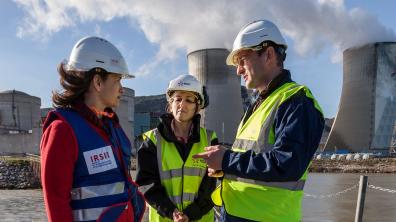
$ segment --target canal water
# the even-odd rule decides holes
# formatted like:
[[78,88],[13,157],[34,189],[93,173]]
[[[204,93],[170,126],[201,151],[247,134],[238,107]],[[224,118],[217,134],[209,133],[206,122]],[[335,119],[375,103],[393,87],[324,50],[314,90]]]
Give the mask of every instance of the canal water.
[[[303,201],[303,221],[306,222],[339,222],[354,221],[355,215],[358,189],[358,185],[356,188],[344,193],[334,196],[314,198],[306,196]],[[369,222],[396,222],[396,193],[385,192],[370,188],[367,188],[363,220]],[[320,174],[310,173],[305,189],[305,194],[320,195],[334,194],[359,183],[360,174]],[[369,184],[380,187],[396,190],[396,174],[368,174],[368,180]]]
[[[303,203],[303,222],[337,222],[354,221],[358,187],[335,196],[335,194],[359,183],[359,174],[319,174],[311,173],[305,188],[305,192],[310,195],[304,198]],[[41,190],[0,190],[0,222],[17,221],[46,221]],[[366,202],[364,212],[363,221],[396,222],[396,193],[386,192],[368,188],[366,196]],[[396,174],[369,174],[369,183],[372,185],[396,190]]]

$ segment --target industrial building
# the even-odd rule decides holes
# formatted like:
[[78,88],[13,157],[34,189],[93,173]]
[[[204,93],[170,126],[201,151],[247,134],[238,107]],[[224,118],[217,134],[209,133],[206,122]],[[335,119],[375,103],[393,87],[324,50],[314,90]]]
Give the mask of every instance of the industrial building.
[[387,153],[391,148],[395,125],[396,125],[396,42],[377,42],[345,50],[343,54],[343,85],[339,109],[325,146],[325,151],[331,151],[343,149],[353,152],[376,152]]
[[127,136],[132,143],[133,143],[135,134],[134,131],[134,102],[135,94],[134,90],[129,88],[123,87],[124,92],[121,97],[120,102],[118,107],[114,110],[119,118],[120,123]]
[[135,113],[135,130],[136,136],[138,136],[148,131],[157,127],[159,123],[159,118],[162,114],[163,113],[155,112],[138,112],[140,113]]
[[40,114],[41,99],[37,97],[29,95],[23,92],[15,90],[10,90],[6,91],[0,92],[0,154],[27,153],[32,153],[36,154],[39,153],[39,144],[41,133],[41,129],[40,125],[41,121]]
[[216,131],[220,142],[231,144],[234,142],[235,137],[238,126],[243,114],[243,108],[242,103],[240,77],[236,75],[235,67],[225,65],[226,58],[229,53],[228,49],[216,48],[211,49],[204,49],[191,52],[187,55],[189,74],[193,75],[205,86],[206,86],[209,97],[209,106],[202,111],[201,125],[206,128]]
[[165,94],[160,94],[162,95],[142,96],[135,97],[135,122],[134,126],[135,132],[135,137],[139,136],[143,133],[152,129],[156,128],[159,123],[159,117],[166,112],[167,101]]

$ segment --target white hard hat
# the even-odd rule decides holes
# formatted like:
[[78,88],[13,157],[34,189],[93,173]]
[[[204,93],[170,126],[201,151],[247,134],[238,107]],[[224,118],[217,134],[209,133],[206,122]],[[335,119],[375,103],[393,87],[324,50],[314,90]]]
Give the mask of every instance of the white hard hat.
[[176,78],[170,81],[166,94],[167,100],[169,101],[171,96],[174,91],[186,91],[195,93],[199,96],[200,104],[199,102],[200,106],[201,109],[205,107],[205,97],[203,93],[203,87],[202,85],[194,76],[190,75],[181,75]]
[[275,24],[267,20],[258,20],[250,23],[240,30],[233,44],[233,48],[226,60],[227,65],[236,65],[234,61],[234,56],[241,50],[246,49],[253,48],[266,41],[271,41],[278,45],[283,46],[286,50],[287,45],[284,39],[279,30]]
[[124,78],[133,78],[134,76],[129,73],[127,65],[122,55],[118,49],[111,43],[103,38],[90,36],[92,37],[85,37],[81,39],[76,43],[71,52],[69,59],[65,65],[65,70],[82,71],[88,71],[94,68],[101,68],[105,70],[110,73],[119,74]]

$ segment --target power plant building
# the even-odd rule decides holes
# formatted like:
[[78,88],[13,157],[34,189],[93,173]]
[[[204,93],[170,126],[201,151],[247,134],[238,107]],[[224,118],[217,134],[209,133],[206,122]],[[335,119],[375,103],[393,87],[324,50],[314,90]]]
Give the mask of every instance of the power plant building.
[[120,100],[119,106],[114,110],[119,118],[120,123],[124,131],[131,142],[132,144],[134,140],[134,102],[135,94],[134,90],[129,88],[123,87],[124,92]]
[[339,149],[344,149],[354,152],[380,152],[385,153],[390,150],[396,122],[396,42],[378,42],[345,50],[343,54],[343,85],[339,109],[325,147],[325,151],[331,151]]
[[205,86],[206,86],[209,97],[209,106],[200,112],[202,116],[201,123],[205,128],[216,131],[220,142],[231,144],[234,142],[235,137],[238,126],[243,114],[242,100],[241,95],[240,77],[236,76],[236,71],[234,67],[226,65],[225,60],[230,51],[220,48],[216,48],[212,49],[205,49],[199,50],[189,53],[187,57],[189,73],[193,75]]
[[37,97],[29,95],[23,92],[15,90],[10,90],[6,91],[0,92],[0,154],[25,153],[33,153],[35,154],[39,153],[39,144],[41,133],[41,118],[40,113],[41,99]]

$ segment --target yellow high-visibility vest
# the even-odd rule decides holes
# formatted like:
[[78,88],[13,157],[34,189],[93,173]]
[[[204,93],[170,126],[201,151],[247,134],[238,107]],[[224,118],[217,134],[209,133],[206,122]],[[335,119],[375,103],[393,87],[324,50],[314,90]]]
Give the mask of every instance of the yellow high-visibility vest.
[[[205,147],[210,145],[212,140],[218,136],[213,132],[200,127],[200,142],[193,145],[185,163],[181,158],[174,143],[166,141],[162,137],[157,129],[152,130],[145,133],[144,136],[149,138],[157,146],[157,159],[161,183],[165,188],[168,196],[181,212],[189,205],[193,202],[198,193],[201,182],[207,171],[207,166],[205,161],[201,159],[195,159],[191,157],[194,155],[203,152]],[[154,208],[150,206],[149,219],[152,222],[171,222],[172,220],[160,216]],[[212,209],[198,221],[203,222],[214,222],[214,213]]]
[[[301,204],[303,196],[303,189],[307,176],[307,168],[302,177],[298,181],[278,182],[267,182],[243,178],[225,174],[221,186],[212,195],[212,199],[216,205],[223,203],[226,212],[231,215],[256,221],[287,222],[301,221]],[[241,122],[238,129],[235,141],[231,150],[238,152],[245,152],[250,149],[257,153],[271,150],[275,141],[274,126],[274,119],[279,106],[299,91],[304,91],[306,96],[312,100],[316,109],[322,114],[322,111],[319,105],[308,88],[292,82],[284,84],[272,93],[269,96],[252,114],[245,123]]]

